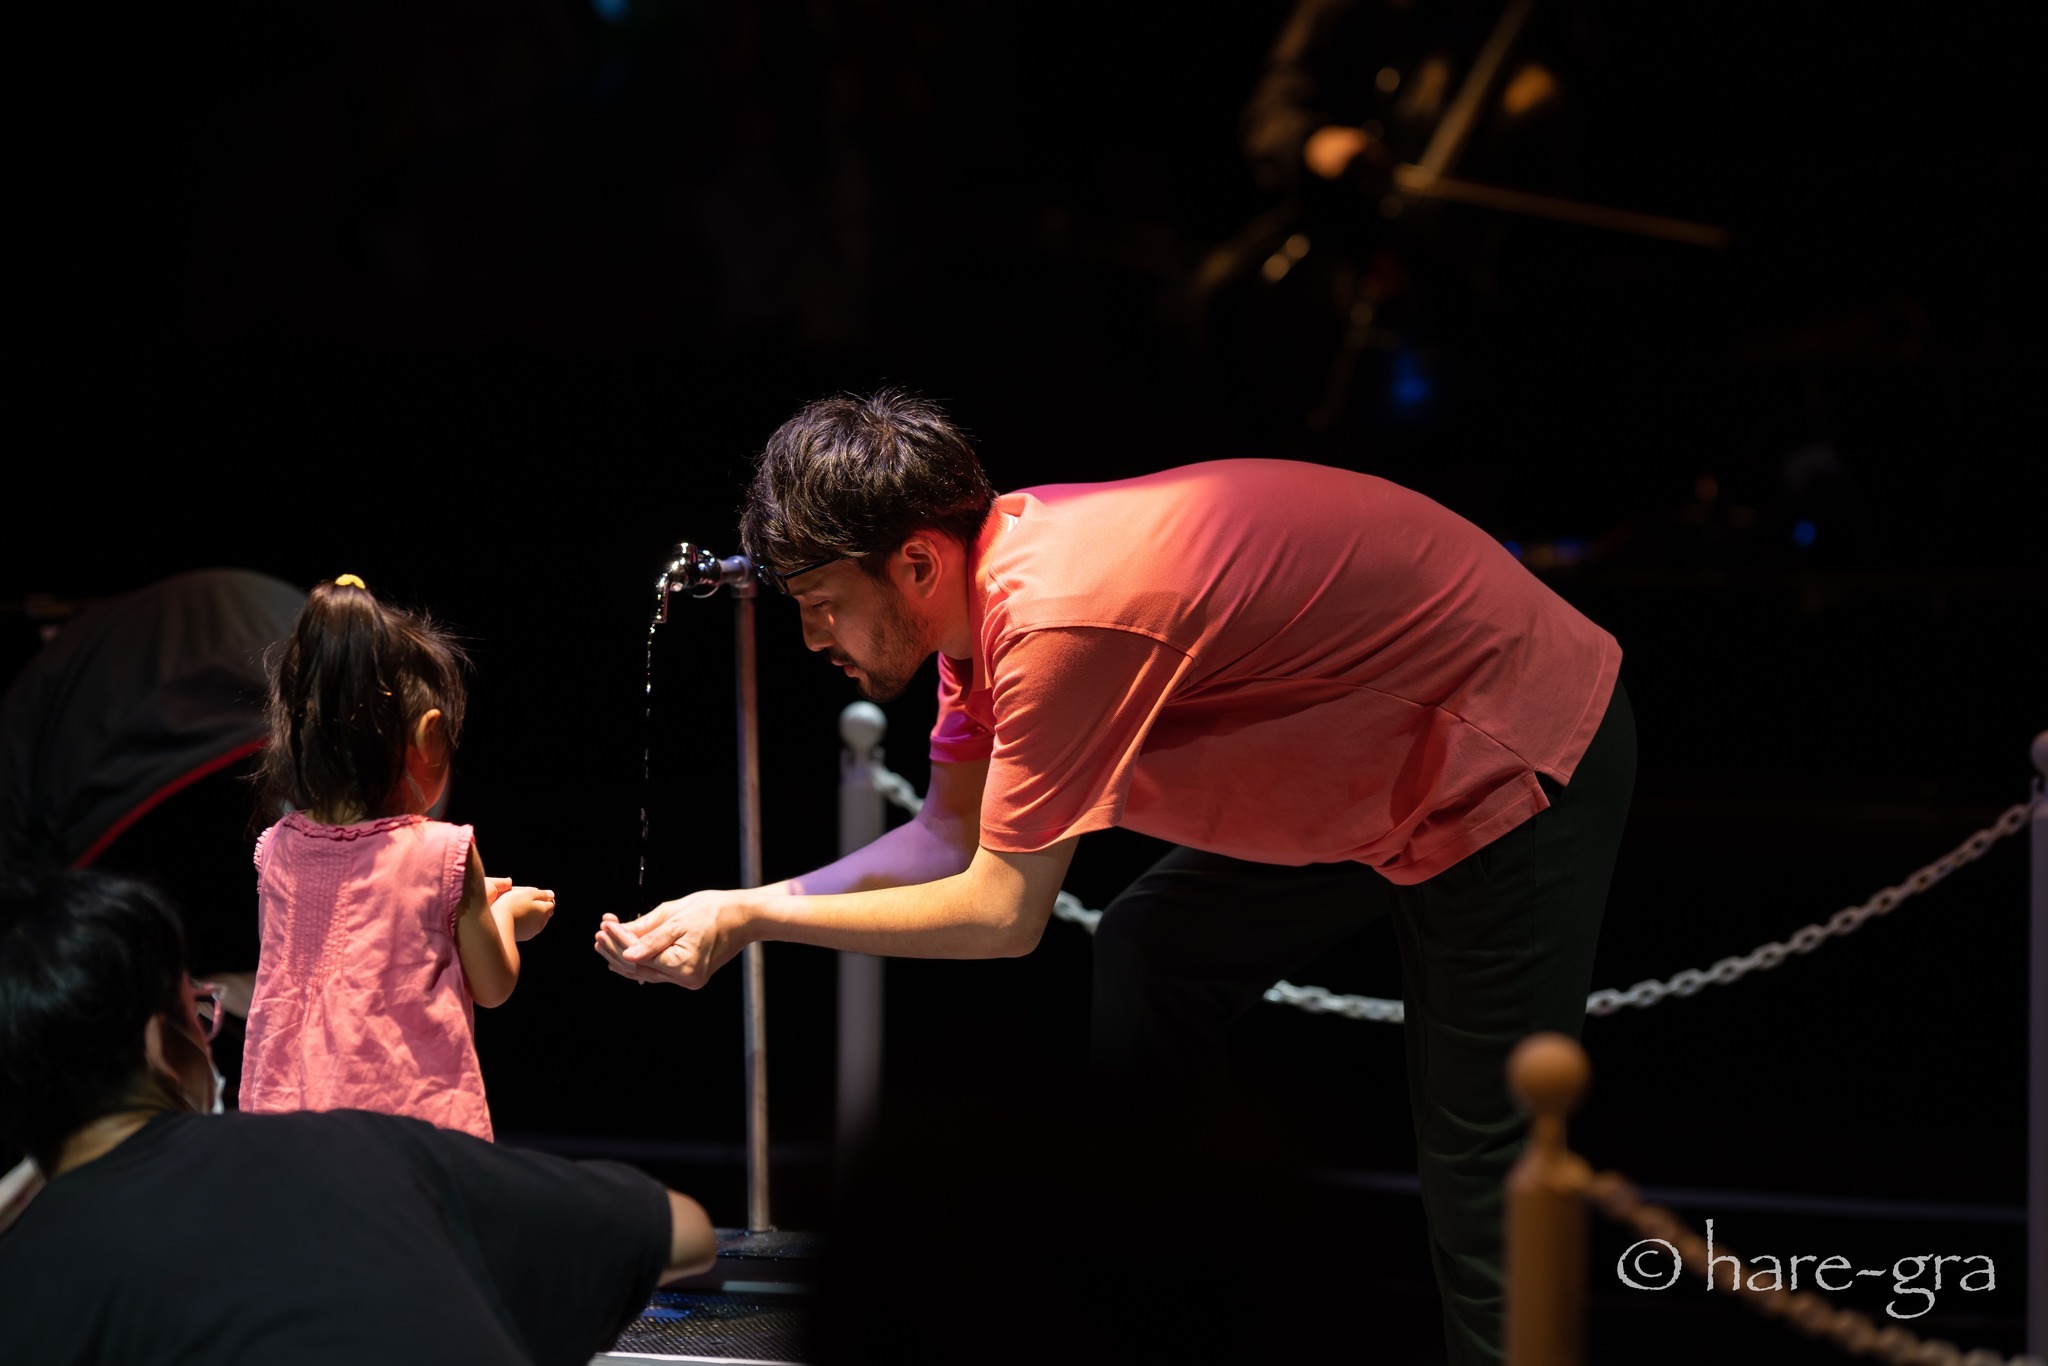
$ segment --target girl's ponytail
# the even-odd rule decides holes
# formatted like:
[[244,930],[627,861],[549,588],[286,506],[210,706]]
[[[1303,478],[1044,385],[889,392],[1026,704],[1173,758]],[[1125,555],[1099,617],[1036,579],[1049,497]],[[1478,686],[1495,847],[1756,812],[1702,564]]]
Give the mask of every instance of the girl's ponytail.
[[346,575],[313,588],[291,634],[271,660],[270,735],[263,766],[264,800],[273,812],[282,807],[353,813],[356,820],[376,816],[402,774],[405,747],[415,722],[430,709],[440,708],[451,749],[459,736],[465,697],[462,651],[449,636],[424,618],[381,604],[356,575]]

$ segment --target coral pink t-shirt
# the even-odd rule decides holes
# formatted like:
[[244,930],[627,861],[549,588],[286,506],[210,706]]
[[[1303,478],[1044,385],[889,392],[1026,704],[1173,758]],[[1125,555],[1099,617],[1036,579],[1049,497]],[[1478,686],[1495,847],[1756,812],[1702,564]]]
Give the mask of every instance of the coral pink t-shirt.
[[246,1042],[239,1105],[245,1111],[364,1109],[409,1116],[491,1140],[493,1133],[474,1041],[474,1006],[453,937],[473,836],[472,829],[411,815],[331,827],[294,812],[263,833],[256,846],[261,948]]
[[1493,537],[1424,496],[1370,475],[1287,461],[1232,460],[1188,466],[1115,483],[1043,486],[1001,496],[976,549],[972,606],[979,623],[972,660],[940,659],[940,711],[929,751],[934,762],[992,761],[980,814],[983,846],[1024,853],[1113,824],[1214,853],[1282,865],[1358,860],[1400,884],[1418,883],[1451,866],[1549,805],[1536,775],[1567,783],[1605,713],[1621,657],[1615,641],[1535,578]]

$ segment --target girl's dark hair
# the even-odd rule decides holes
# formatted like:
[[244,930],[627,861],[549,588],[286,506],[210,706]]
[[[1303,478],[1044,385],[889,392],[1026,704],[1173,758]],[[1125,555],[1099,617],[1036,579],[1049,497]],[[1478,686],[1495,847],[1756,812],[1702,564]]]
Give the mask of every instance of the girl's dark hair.
[[0,885],[0,1136],[23,1149],[46,1174],[55,1169],[65,1138],[99,1117],[137,1104],[146,1086],[145,1028],[150,1017],[165,1012],[178,1020],[186,977],[185,947],[180,921],[168,900],[146,883],[83,870],[67,870]]
[[741,509],[741,535],[748,556],[782,573],[836,557],[858,558],[870,574],[879,574],[886,555],[919,530],[937,530],[972,548],[996,495],[969,441],[936,404],[898,388],[885,388],[869,396],[841,395],[812,401],[775,431],[764,448]]
[[403,773],[403,754],[412,727],[429,709],[440,708],[451,751],[459,737],[466,698],[466,656],[452,638],[426,618],[381,603],[363,586],[325,582],[313,588],[289,638],[270,657],[269,742],[264,752],[262,779],[265,806],[377,814]]

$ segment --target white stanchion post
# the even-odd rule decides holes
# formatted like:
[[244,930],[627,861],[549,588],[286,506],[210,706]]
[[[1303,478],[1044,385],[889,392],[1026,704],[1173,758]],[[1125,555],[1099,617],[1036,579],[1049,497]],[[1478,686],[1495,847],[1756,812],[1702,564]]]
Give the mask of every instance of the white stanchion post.
[[[836,1119],[837,1151],[843,1173],[845,1161],[873,1123],[879,1100],[883,1039],[883,958],[841,951],[838,966],[838,1062]],[[846,749],[842,752],[839,809],[839,849],[842,856],[873,842],[886,828],[886,802],[874,779],[883,759],[880,743],[886,731],[885,713],[870,701],[849,704],[840,715],[839,730]]]
[[[2048,1359],[2048,801],[2034,809],[2030,822],[2030,913],[2028,1199],[2028,1282],[2035,1290],[2028,1295],[2026,1345],[2030,1356]],[[2042,732],[2032,743],[2031,756],[2039,775],[2037,794],[2048,792],[2048,732]]]

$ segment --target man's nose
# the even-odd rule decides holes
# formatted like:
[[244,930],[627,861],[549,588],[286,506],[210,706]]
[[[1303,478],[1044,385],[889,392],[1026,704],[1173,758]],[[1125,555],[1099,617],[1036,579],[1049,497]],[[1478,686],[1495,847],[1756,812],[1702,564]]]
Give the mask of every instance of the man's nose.
[[824,630],[806,623],[802,629],[802,636],[805,647],[813,652],[827,650],[832,643],[830,634]]

